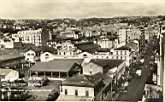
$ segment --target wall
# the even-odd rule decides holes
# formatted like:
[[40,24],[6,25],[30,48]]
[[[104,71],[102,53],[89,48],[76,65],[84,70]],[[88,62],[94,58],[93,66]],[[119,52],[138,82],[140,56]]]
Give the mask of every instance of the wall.
[[35,62],[36,53],[34,51],[30,50],[24,54],[25,56],[25,60],[31,62]]
[[75,90],[78,90],[78,96],[87,96],[85,95],[87,90],[89,93],[89,97],[94,97],[94,88],[90,87],[84,87],[70,86],[62,86],[61,89],[62,87],[62,91],[60,93],[61,95],[65,95],[65,89],[67,89],[68,94],[66,95],[71,95],[75,96]]
[[130,62],[129,63],[130,59],[130,51],[128,50],[114,50],[113,53],[113,58],[111,59],[118,59],[125,60],[126,61],[126,65],[129,66]]
[[13,81],[19,78],[19,73],[16,71],[13,70],[11,71],[5,76],[5,80]]
[[102,67],[97,65],[93,63],[89,63],[91,62],[87,63],[82,63],[83,70],[83,74],[86,75],[91,75],[95,74],[99,72],[103,73],[103,68]]
[[48,52],[46,52],[42,54],[41,53],[40,58],[41,62],[47,62],[55,59],[55,56],[52,54]]

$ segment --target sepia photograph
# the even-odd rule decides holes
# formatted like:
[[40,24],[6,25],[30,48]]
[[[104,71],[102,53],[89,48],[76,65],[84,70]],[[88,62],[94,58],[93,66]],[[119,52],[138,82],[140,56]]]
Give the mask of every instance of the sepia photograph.
[[141,102],[161,102],[165,101],[165,75],[164,68],[165,70],[165,1],[161,0],[151,1],[153,0],[0,0],[0,101],[108,101],[112,102],[116,101]]

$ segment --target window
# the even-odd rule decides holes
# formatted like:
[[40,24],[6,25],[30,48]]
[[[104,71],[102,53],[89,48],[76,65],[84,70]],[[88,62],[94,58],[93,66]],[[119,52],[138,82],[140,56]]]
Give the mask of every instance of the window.
[[116,55],[118,55],[118,51],[116,51]]
[[65,95],[69,94],[68,93],[67,89],[65,89]]
[[78,90],[75,90],[75,96],[78,96]]
[[87,56],[87,54],[83,54],[83,57],[86,58]]
[[89,91],[86,90],[85,95],[85,96],[89,97]]
[[127,51],[125,51],[125,56],[127,53]]
[[29,56],[30,56],[30,53],[26,54]]
[[49,54],[45,54],[45,59],[48,59],[49,58]]

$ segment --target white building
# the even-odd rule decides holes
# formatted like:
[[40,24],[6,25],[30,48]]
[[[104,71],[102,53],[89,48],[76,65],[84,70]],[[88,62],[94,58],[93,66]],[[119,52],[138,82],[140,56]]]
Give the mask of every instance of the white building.
[[25,59],[26,61],[34,63],[35,61],[36,55],[35,51],[31,50],[30,50],[26,52],[25,51],[24,57],[25,55]]
[[41,37],[42,29],[37,29],[39,30],[32,30],[20,31],[16,34],[12,34],[12,38],[14,39],[14,42],[19,42],[33,44],[36,46],[41,46],[42,45],[41,41]]
[[13,81],[18,79],[19,77],[19,73],[17,71],[10,69],[4,69],[0,68],[0,75],[1,81]]
[[93,75],[100,72],[100,73],[108,75],[108,76],[113,78],[116,74],[119,79],[120,77],[125,71],[126,64],[125,61],[121,60],[105,59],[85,59],[81,65],[82,65],[82,70],[83,68],[82,74],[87,75]]
[[137,28],[130,28],[128,29],[127,30],[127,41],[132,40],[134,40],[137,39],[135,40],[140,39],[141,31]]
[[51,61],[55,59],[55,55],[49,52],[45,52],[41,54],[40,57],[40,61],[43,62],[47,62]]
[[118,35],[119,39],[118,37],[119,42],[118,42],[120,46],[122,46],[126,44],[126,39],[127,29],[121,28],[123,29],[119,29],[118,31]]
[[76,47],[74,46],[75,45],[70,42],[72,41],[67,41],[61,44],[60,45],[59,47],[58,45],[57,52],[58,50],[58,55],[72,56],[76,54]]
[[131,53],[131,49],[125,46],[123,46],[118,48],[117,48],[113,50],[111,50],[112,55],[112,59],[116,59],[125,60],[126,61],[126,65],[129,66],[131,58],[131,54],[129,53]]
[[99,83],[102,83],[102,75],[99,73],[96,74],[92,76],[80,75],[79,75],[71,77],[63,81],[61,86],[60,89],[60,95],[57,100],[58,101],[84,101],[86,100],[90,101],[94,100],[95,97],[99,91],[96,91],[100,89],[99,85],[98,87]]
[[118,42],[117,39],[111,40],[104,36],[101,36],[100,39],[99,39],[96,41],[94,42],[99,45],[100,45],[101,48],[115,48],[116,47]]

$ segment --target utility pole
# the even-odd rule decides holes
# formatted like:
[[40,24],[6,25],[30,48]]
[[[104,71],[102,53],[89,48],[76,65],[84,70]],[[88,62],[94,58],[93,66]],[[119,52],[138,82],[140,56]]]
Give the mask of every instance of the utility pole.
[[164,43],[163,38],[162,31],[161,27],[162,29],[162,24],[160,23],[159,25],[160,29],[159,34],[160,32],[159,36],[160,42],[160,68],[158,68],[158,74],[159,76],[158,81],[158,85],[163,86],[163,76],[164,62],[164,56],[163,56],[164,54],[163,41]]

